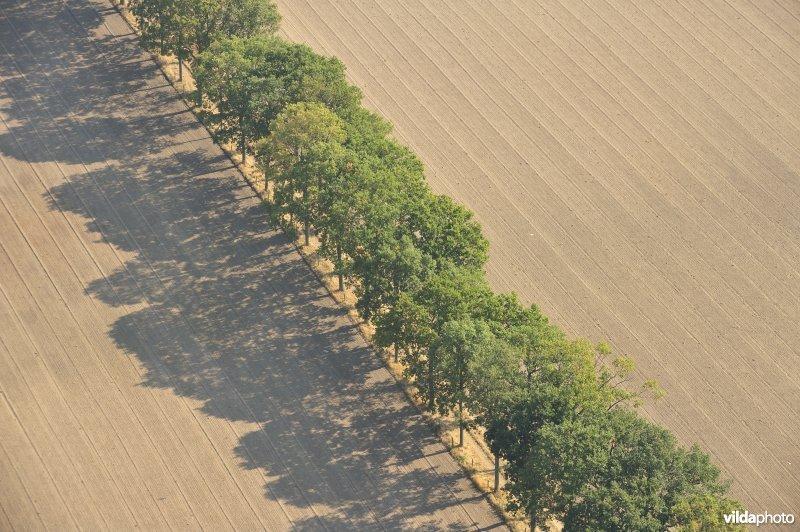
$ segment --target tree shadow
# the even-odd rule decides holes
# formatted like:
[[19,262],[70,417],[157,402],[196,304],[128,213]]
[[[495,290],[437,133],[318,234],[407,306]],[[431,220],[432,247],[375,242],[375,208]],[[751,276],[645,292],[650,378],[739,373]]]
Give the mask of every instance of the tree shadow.
[[[0,154],[16,158],[22,156],[14,147],[13,136],[28,133],[34,126],[43,137],[57,136],[62,128],[81,128],[91,131],[103,131],[104,135],[92,138],[95,155],[86,154],[83,160],[64,158],[65,163],[87,163],[104,162],[103,155],[123,145],[126,158],[140,156],[195,127],[195,120],[188,109],[175,109],[172,115],[163,111],[174,97],[174,92],[165,89],[170,86],[159,73],[158,65],[139,48],[133,35],[121,38],[98,34],[106,29],[105,20],[89,2],[34,2],[3,2],[4,17],[0,18],[0,34],[4,35],[0,51],[4,56],[0,69],[6,90],[14,97],[2,109],[4,115],[14,118],[0,136]],[[30,107],[46,109],[48,119],[32,123],[21,109]],[[32,153],[27,155],[31,162],[48,161],[42,154]]]
[[5,56],[0,67],[8,97],[2,111],[7,128],[0,136],[0,153],[5,157],[56,164],[66,179],[43,194],[52,209],[78,214],[98,241],[110,244],[122,265],[88,284],[85,294],[125,312],[107,332],[122,352],[135,356],[143,370],[142,386],[165,389],[200,402],[206,415],[257,428],[240,435],[235,451],[242,468],[264,471],[264,495],[289,507],[310,509],[310,517],[293,520],[297,529],[446,528],[457,529],[501,525],[476,490],[464,487],[465,475],[443,452],[441,443],[362,339],[344,311],[333,302],[283,234],[269,228],[269,214],[220,150],[129,37],[104,36],[115,16],[96,0],[81,2],[1,2],[0,39]]

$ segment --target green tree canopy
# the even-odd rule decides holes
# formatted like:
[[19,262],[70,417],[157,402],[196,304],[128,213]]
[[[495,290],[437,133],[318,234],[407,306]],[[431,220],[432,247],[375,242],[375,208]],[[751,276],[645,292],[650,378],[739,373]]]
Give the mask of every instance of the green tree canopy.
[[191,0],[138,0],[133,4],[132,13],[137,21],[142,45],[148,50],[156,50],[163,55],[172,53],[178,57],[182,69],[182,60],[191,46],[192,37],[196,26],[195,9],[195,2]]
[[[375,320],[376,330],[376,344],[382,347],[394,345],[396,349],[403,352],[406,360],[410,365],[419,360],[415,369],[419,370],[423,352],[430,346],[435,334],[431,326],[432,320],[430,313],[425,307],[415,301],[410,293],[401,292],[395,303],[386,313],[376,316]],[[412,376],[419,371],[410,371],[408,375]]]
[[356,225],[364,218],[361,214],[370,201],[371,193],[379,181],[374,171],[364,164],[360,157],[351,150],[345,148],[337,172],[329,178],[320,194],[320,208],[318,224],[318,235],[320,239],[320,254],[333,262],[339,281],[339,289],[344,290],[344,278],[351,276],[350,258],[344,251],[356,249],[358,245]]
[[432,326],[434,330],[439,331],[449,321],[472,317],[479,318],[487,300],[493,296],[483,271],[476,268],[467,268],[446,264],[444,268],[434,275],[415,292],[414,299],[430,311],[432,319]]
[[480,313],[496,335],[525,345],[532,339],[539,339],[547,331],[556,329],[549,324],[547,318],[536,305],[526,307],[521,304],[516,293],[494,293],[483,301]]
[[439,370],[436,351],[433,347],[437,345],[444,327],[448,322],[480,317],[480,310],[484,305],[484,301],[492,295],[483,271],[475,268],[456,267],[450,264],[442,270],[431,275],[411,296],[414,303],[425,311],[423,315],[429,320],[425,327],[429,334],[428,349],[409,352],[406,357],[408,375],[412,377],[418,387],[427,390],[429,408],[434,409],[436,404],[436,393]]
[[320,212],[320,195],[330,179],[336,179],[344,152],[345,133],[341,119],[322,104],[314,102],[301,102],[287,105],[270,126],[271,134],[257,144],[256,153],[259,165],[266,177],[274,183],[274,204],[281,214],[288,214],[302,221],[307,245],[309,236],[309,225],[316,225]]
[[484,236],[480,225],[473,217],[473,213],[444,195],[430,195],[411,215],[410,223],[416,238],[416,245],[424,252],[436,260],[440,267],[450,264],[471,268],[483,268],[488,258],[488,242]]
[[178,46],[182,45],[184,53],[202,53],[216,40],[227,37],[248,37],[261,34],[271,34],[277,31],[280,19],[277,8],[272,0],[136,0],[133,4],[132,12],[137,21],[143,44],[150,49],[158,50],[162,53],[173,53],[180,56]]
[[273,34],[279,29],[280,15],[275,4],[272,0],[193,0],[192,14],[194,19],[192,41],[196,53],[201,53],[208,49],[215,40],[234,37],[249,37],[258,35]]
[[134,4],[132,11],[140,30],[143,45],[148,49],[157,50],[162,54],[173,54],[178,58],[179,72],[179,80],[183,78],[183,64],[185,59],[208,49],[214,40],[226,37],[247,37],[259,34],[273,33],[277,30],[280,17],[274,3],[270,0],[137,0]]
[[205,51],[198,58],[195,74],[197,81],[204,87],[205,96],[216,106],[216,112],[208,117],[216,136],[223,140],[238,140],[243,160],[246,156],[248,141],[265,135],[269,116],[261,106],[261,102],[267,97],[263,93],[272,94],[275,90],[274,82],[264,70],[264,57],[275,49],[283,47],[284,42],[276,37],[225,38],[215,42]]
[[566,530],[624,530],[659,531],[678,526],[690,527],[702,520],[712,519],[718,525],[722,514],[706,515],[707,511],[732,510],[735,505],[723,496],[728,486],[720,480],[720,470],[710,463],[707,455],[694,448],[688,451],[680,447],[669,432],[643,419],[627,409],[615,409],[592,415],[582,415],[556,423],[546,423],[532,442],[530,452],[524,462],[524,474],[513,476],[508,490],[539,524],[555,517],[563,522]]
[[442,328],[437,339],[430,348],[430,359],[436,363],[432,368],[429,378],[437,391],[435,399],[435,407],[441,414],[446,414],[451,410],[455,412],[459,428],[459,445],[463,445],[464,430],[470,423],[464,407],[470,404],[470,392],[475,374],[481,372],[481,368],[475,366],[475,361],[482,360],[481,354],[486,351],[496,354],[495,337],[486,323],[480,320],[467,318],[446,322]]
[[361,97],[360,91],[348,83],[344,76],[344,67],[339,60],[317,55],[306,45],[289,42],[274,36],[255,36],[257,37],[223,39],[215,42],[198,57],[196,77],[203,88],[205,95],[216,107],[216,113],[210,116],[216,134],[225,140],[237,138],[244,157],[248,142],[268,135],[270,124],[288,104],[305,101],[322,103],[335,112],[358,105]]
[[631,359],[623,356],[612,357],[609,347],[604,343],[594,344],[582,339],[572,340],[565,338],[560,331],[547,328],[535,330],[527,331],[528,337],[515,336],[515,344],[523,350],[523,362],[520,367],[521,376],[516,380],[519,384],[510,393],[509,400],[500,412],[494,412],[497,418],[491,427],[487,427],[487,436],[498,451],[512,464],[527,453],[528,446],[536,437],[537,432],[547,423],[559,423],[581,412],[603,412],[625,404],[636,404],[641,396],[650,392],[658,393],[658,387],[647,381],[641,389],[632,391],[622,385],[627,383],[633,369]]
[[[367,319],[371,319],[393,305],[401,291],[412,291],[431,274],[434,265],[432,259],[416,246],[408,224],[409,212],[414,210],[422,197],[428,192],[421,174],[402,165],[393,168],[379,167],[374,172],[375,179],[371,188],[364,190],[369,193],[368,200],[362,203],[357,222],[353,228],[355,239],[346,249],[352,260],[352,274],[357,282],[356,291],[358,298],[357,309]],[[374,168],[373,164],[367,159],[366,164]]]
[[[523,350],[501,337],[495,336],[493,340],[484,344],[469,361],[468,373],[470,378],[468,382],[467,407],[474,417],[474,422],[482,426],[490,433],[496,435],[503,428],[504,416],[500,414],[511,405],[516,397],[516,390],[523,388],[523,374],[521,369],[524,362]],[[500,458],[502,450],[498,445],[504,443],[502,439],[490,436],[487,441],[494,456],[494,490],[498,491],[500,483]]]
[[388,141],[387,137],[392,130],[392,124],[379,115],[360,106],[344,108],[339,114],[345,120],[347,135],[347,148],[362,155],[375,155],[380,159],[380,145]]
[[403,291],[413,291],[426,280],[433,270],[433,262],[414,245],[412,239],[406,234],[395,236],[388,230],[382,232],[378,226],[369,243],[369,248],[356,254],[353,262],[352,273],[358,281],[356,292],[358,299],[356,307],[365,319],[373,319],[393,306]]
[[[613,355],[606,343],[593,344],[584,340],[569,340],[559,331],[549,326],[537,327],[522,325],[513,329],[508,337],[520,351],[520,362],[516,373],[507,366],[503,372],[495,371],[495,378],[507,383],[502,395],[485,390],[494,380],[479,376],[476,380],[481,386],[475,395],[489,403],[477,407],[486,421],[486,436],[492,449],[506,460],[508,481],[506,488],[511,496],[511,508],[523,508],[532,519],[532,525],[542,524],[551,517],[562,519],[563,515],[555,514],[554,490],[546,482],[569,483],[571,476],[583,474],[566,462],[562,467],[570,470],[550,470],[551,464],[539,462],[538,447],[543,441],[543,432],[558,430],[563,426],[572,428],[584,439],[589,436],[578,433],[579,429],[603,424],[609,413],[627,405],[634,405],[647,393],[658,393],[658,388],[647,382],[641,388],[632,390],[628,381],[633,368],[630,358]],[[598,466],[587,449],[585,462],[574,465],[589,470]],[[582,424],[573,426],[579,418]]]

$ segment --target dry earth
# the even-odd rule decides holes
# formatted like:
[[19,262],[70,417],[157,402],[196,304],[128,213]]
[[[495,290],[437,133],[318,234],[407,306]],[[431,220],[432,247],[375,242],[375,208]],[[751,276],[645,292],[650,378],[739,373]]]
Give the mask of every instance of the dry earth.
[[166,81],[111,6],[100,0],[0,0],[0,530],[15,529],[295,529],[490,528],[503,526],[361,338],[344,311],[331,300],[283,234],[268,230],[263,207]]
[[635,356],[642,376],[657,378],[669,396],[645,410],[686,442],[699,442],[735,478],[734,492],[752,511],[800,511],[800,152],[800,4],[792,0],[727,0],[638,2],[622,0],[279,0],[285,35],[343,59],[353,81],[365,90],[367,104],[395,122],[397,136],[421,154],[435,190],[449,194],[476,211],[492,244],[489,275],[496,289],[518,291],[525,300],[540,304],[553,320],[575,334],[611,340],[618,350]]

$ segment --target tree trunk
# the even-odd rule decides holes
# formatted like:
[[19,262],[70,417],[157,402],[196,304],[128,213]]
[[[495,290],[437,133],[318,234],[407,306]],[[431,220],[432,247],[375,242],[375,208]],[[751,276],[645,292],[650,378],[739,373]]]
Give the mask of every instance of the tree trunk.
[[303,194],[303,201],[306,205],[305,206],[305,210],[303,223],[304,229],[304,240],[305,246],[309,246],[309,231],[310,233],[309,224],[309,220],[308,198],[308,191],[305,187],[302,192]]
[[166,31],[164,28],[164,21],[163,14],[159,16],[159,25],[160,53],[163,57],[167,53],[166,46]]
[[344,282],[343,273],[342,256],[341,245],[337,243],[337,269],[339,289],[340,293],[344,291]]
[[530,528],[531,532],[535,532],[537,528],[537,521],[535,516],[531,516],[530,521]]
[[495,454],[494,459],[494,491],[496,494],[499,490],[500,478],[500,458],[498,454]]
[[398,363],[399,359],[399,353],[398,355],[399,350],[397,344],[394,344],[394,362],[397,363]]
[[463,406],[463,395],[465,387],[464,362],[463,352],[460,357],[461,367],[459,371],[459,391],[462,396],[459,400],[458,403],[459,440],[459,447],[463,447],[464,437],[464,429]]
[[240,136],[240,149],[242,161],[242,165],[244,165],[246,161],[246,137],[243,126],[244,121],[244,117],[240,116],[239,120]]
[[184,40],[183,29],[179,33],[179,37],[177,53],[178,63],[178,81],[183,82],[183,62],[184,44]]
[[428,369],[428,377],[429,381],[428,386],[428,398],[429,408],[432,412],[434,410],[435,402],[435,386],[433,377],[434,373],[434,360],[433,356],[429,352]]
[[459,400],[459,447],[463,447],[464,441],[464,432],[463,411],[463,404],[462,400]]
[[201,84],[199,80],[195,79],[196,89],[196,94],[195,92],[196,100],[196,105],[201,107],[202,103],[202,88]]

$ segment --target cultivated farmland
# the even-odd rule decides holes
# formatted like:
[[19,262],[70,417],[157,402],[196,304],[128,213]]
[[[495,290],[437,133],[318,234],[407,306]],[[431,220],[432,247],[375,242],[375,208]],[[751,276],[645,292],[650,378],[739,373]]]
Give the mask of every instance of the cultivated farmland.
[[690,2],[561,1],[279,0],[285,35],[343,59],[352,80],[365,91],[366,103],[394,122],[397,136],[423,157],[434,189],[449,194],[476,211],[492,244],[488,272],[495,289],[518,291],[572,333],[611,340],[616,348],[635,357],[641,376],[658,379],[669,395],[645,411],[688,443],[699,442],[734,479],[734,492],[751,511],[796,511],[800,506],[800,127],[800,8],[791,0]]
[[0,530],[23,529],[176,529],[245,530],[464,529],[504,527],[483,496],[473,486],[339,306],[335,305],[284,233],[271,229],[265,207],[140,47],[135,35],[110,4],[100,0],[0,0]]

